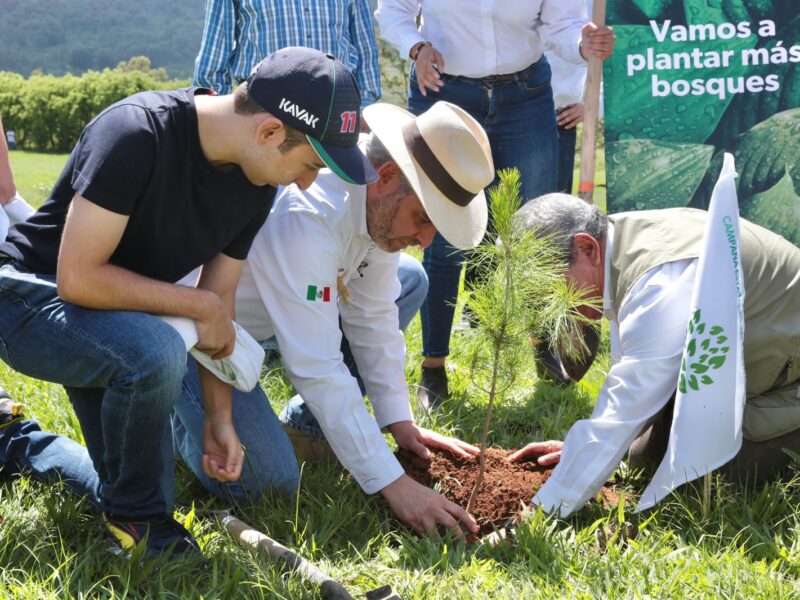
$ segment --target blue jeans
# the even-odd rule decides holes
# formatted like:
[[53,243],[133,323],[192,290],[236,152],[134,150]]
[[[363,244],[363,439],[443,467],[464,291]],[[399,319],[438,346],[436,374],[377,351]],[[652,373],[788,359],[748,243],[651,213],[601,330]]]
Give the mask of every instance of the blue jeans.
[[557,191],[568,194],[572,194],[577,132],[577,127],[568,128],[558,127],[558,145],[559,149],[558,172],[558,180]]
[[10,475],[21,473],[30,474],[47,481],[62,481],[67,485],[79,496],[86,496],[93,505],[100,506],[99,490],[99,480],[85,447],[67,437],[42,431],[36,422],[29,420],[24,420],[0,430],[0,470]]
[[[488,136],[495,168],[499,170],[514,167],[519,170],[521,178],[521,193],[523,202],[544,194],[556,191],[558,146],[554,105],[550,86],[551,70],[545,57],[522,72],[523,76],[514,81],[493,85],[480,83],[455,76],[443,75],[444,85],[438,93],[427,89],[427,96],[423,96],[419,91],[413,65],[410,74],[408,109],[415,114],[421,114],[439,100],[444,100],[462,107],[483,126]],[[429,248],[424,251],[423,265],[430,281],[429,294],[421,309],[423,340],[423,355],[430,357],[443,357],[449,355],[449,342],[461,270],[468,254],[449,245],[441,235],[437,234]],[[467,283],[476,277],[476,273],[468,270]],[[490,231],[492,226],[490,205]]]
[[[171,415],[172,434],[168,431],[160,445],[162,459],[154,459],[153,472],[159,464],[161,471],[159,486],[165,512],[171,512],[175,494],[173,448],[207,490],[227,501],[238,503],[251,501],[271,487],[285,493],[292,493],[299,484],[299,472],[291,444],[261,388],[257,387],[248,394],[233,390],[233,417],[236,430],[245,449],[245,461],[241,478],[238,482],[222,483],[208,477],[202,469],[204,410],[195,360],[187,356],[181,345],[181,372],[185,372]],[[25,471],[44,478],[63,479],[78,495],[86,496],[103,510],[120,511],[116,506],[111,510],[107,499],[100,496],[104,491],[86,448],[64,436],[41,431],[34,421],[23,421],[0,431],[0,466],[11,473]],[[419,263],[411,257],[402,255],[398,277],[401,283],[401,293],[398,301],[400,326],[405,329],[427,294],[427,279]],[[54,288],[51,279],[21,273],[13,275],[22,282],[10,282],[15,285],[39,285],[47,289]],[[3,359],[12,366],[17,365],[8,361],[5,310],[0,316],[0,349]],[[0,272],[0,308],[4,308],[7,284],[5,266]],[[146,441],[141,450],[143,455],[153,455],[146,446],[153,445],[154,437],[143,433],[139,438]],[[75,348],[61,349],[65,357],[75,356]],[[87,427],[82,420],[81,425],[88,443]],[[303,406],[298,415],[312,414]],[[109,444],[111,452],[116,452],[115,445]],[[148,317],[139,313],[121,313]]]
[[[401,286],[400,295],[397,299],[399,328],[402,332],[406,329],[424,301],[428,291],[428,279],[420,263],[412,257],[404,253],[400,257],[398,276]],[[300,396],[296,395],[289,402],[278,418],[281,422],[305,433],[319,437],[323,437],[322,431],[316,419]],[[346,338],[343,335],[341,349],[345,363],[353,376],[357,379],[362,395],[365,395],[365,388]]]
[[[33,274],[6,264],[0,268],[0,357],[14,369],[31,377],[63,384],[80,423],[99,485],[98,502],[103,511],[133,518],[172,511],[174,484],[170,414],[186,370],[186,351],[182,340],[174,329],[156,317],[138,312],[90,310],[64,301],[57,294],[54,277]],[[61,472],[63,478],[82,483],[91,496],[96,488],[89,470],[89,462],[79,456],[79,449],[65,441],[46,440],[37,428],[28,423],[26,428],[0,432],[6,451],[5,459],[13,459],[19,467],[45,473]],[[62,457],[56,450],[61,444],[70,453]]]
[[271,487],[287,495],[293,493],[299,485],[299,471],[291,442],[274,412],[262,388],[257,385],[249,394],[233,389],[233,419],[235,428],[245,451],[245,459],[240,480],[222,483],[210,477],[203,472],[201,460],[204,450],[203,438],[205,414],[196,361],[190,356],[186,375],[172,415],[172,427],[176,451],[204,487],[216,496],[235,504],[251,504],[264,492]]

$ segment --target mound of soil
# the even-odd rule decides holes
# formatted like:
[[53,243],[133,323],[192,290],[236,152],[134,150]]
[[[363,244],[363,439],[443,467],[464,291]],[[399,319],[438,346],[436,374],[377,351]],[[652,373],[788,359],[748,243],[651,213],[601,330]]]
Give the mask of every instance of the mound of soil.
[[[505,459],[512,451],[489,448],[487,452],[484,479],[471,514],[479,523],[484,533],[501,526],[510,518],[518,514],[524,505],[528,504],[535,493],[550,476],[553,469],[542,467],[532,460],[511,463]],[[457,504],[466,507],[479,470],[478,458],[463,459],[445,451],[431,449],[431,460],[427,462],[405,450],[398,451],[397,456],[408,475],[418,482],[435,489]],[[603,487],[594,501],[612,505],[618,503],[618,494],[608,487]]]

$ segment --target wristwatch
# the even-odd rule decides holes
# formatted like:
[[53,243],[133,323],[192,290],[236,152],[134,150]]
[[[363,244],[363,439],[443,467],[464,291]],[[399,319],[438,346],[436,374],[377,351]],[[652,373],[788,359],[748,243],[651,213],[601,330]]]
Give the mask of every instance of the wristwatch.
[[409,57],[412,61],[416,61],[419,53],[423,47],[432,46],[431,42],[427,41],[422,42],[418,42],[410,49],[409,53]]

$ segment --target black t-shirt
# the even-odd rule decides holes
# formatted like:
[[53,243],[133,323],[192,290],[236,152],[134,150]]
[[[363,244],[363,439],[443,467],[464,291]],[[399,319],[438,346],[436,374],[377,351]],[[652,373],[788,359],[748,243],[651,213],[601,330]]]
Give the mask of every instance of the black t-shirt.
[[107,108],[85,128],[49,198],[36,214],[10,231],[6,242],[0,248],[35,273],[54,274],[67,211],[76,193],[103,208],[129,217],[128,224],[110,262],[145,276],[168,282],[176,282],[195,268],[208,262],[221,252],[235,259],[245,259],[254,237],[268,215],[277,190],[270,186],[257,187],[248,181],[238,165],[224,171],[213,167],[203,155],[200,144],[194,94],[209,92],[195,87],[173,91],[139,93]]

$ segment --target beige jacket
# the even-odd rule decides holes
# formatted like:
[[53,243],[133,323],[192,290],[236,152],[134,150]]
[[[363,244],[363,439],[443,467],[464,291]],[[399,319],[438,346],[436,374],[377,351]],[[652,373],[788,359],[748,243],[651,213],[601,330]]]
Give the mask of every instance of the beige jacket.
[[[745,291],[745,327],[744,350],[747,400],[743,428],[745,438],[754,441],[766,440],[800,428],[800,303],[800,249],[779,236],[742,218],[741,223],[741,252]],[[698,257],[702,246],[707,213],[700,210],[680,208],[622,213],[609,216],[614,225],[614,241],[612,250],[610,292],[615,306],[619,306],[637,281],[649,270],[667,262]]]

